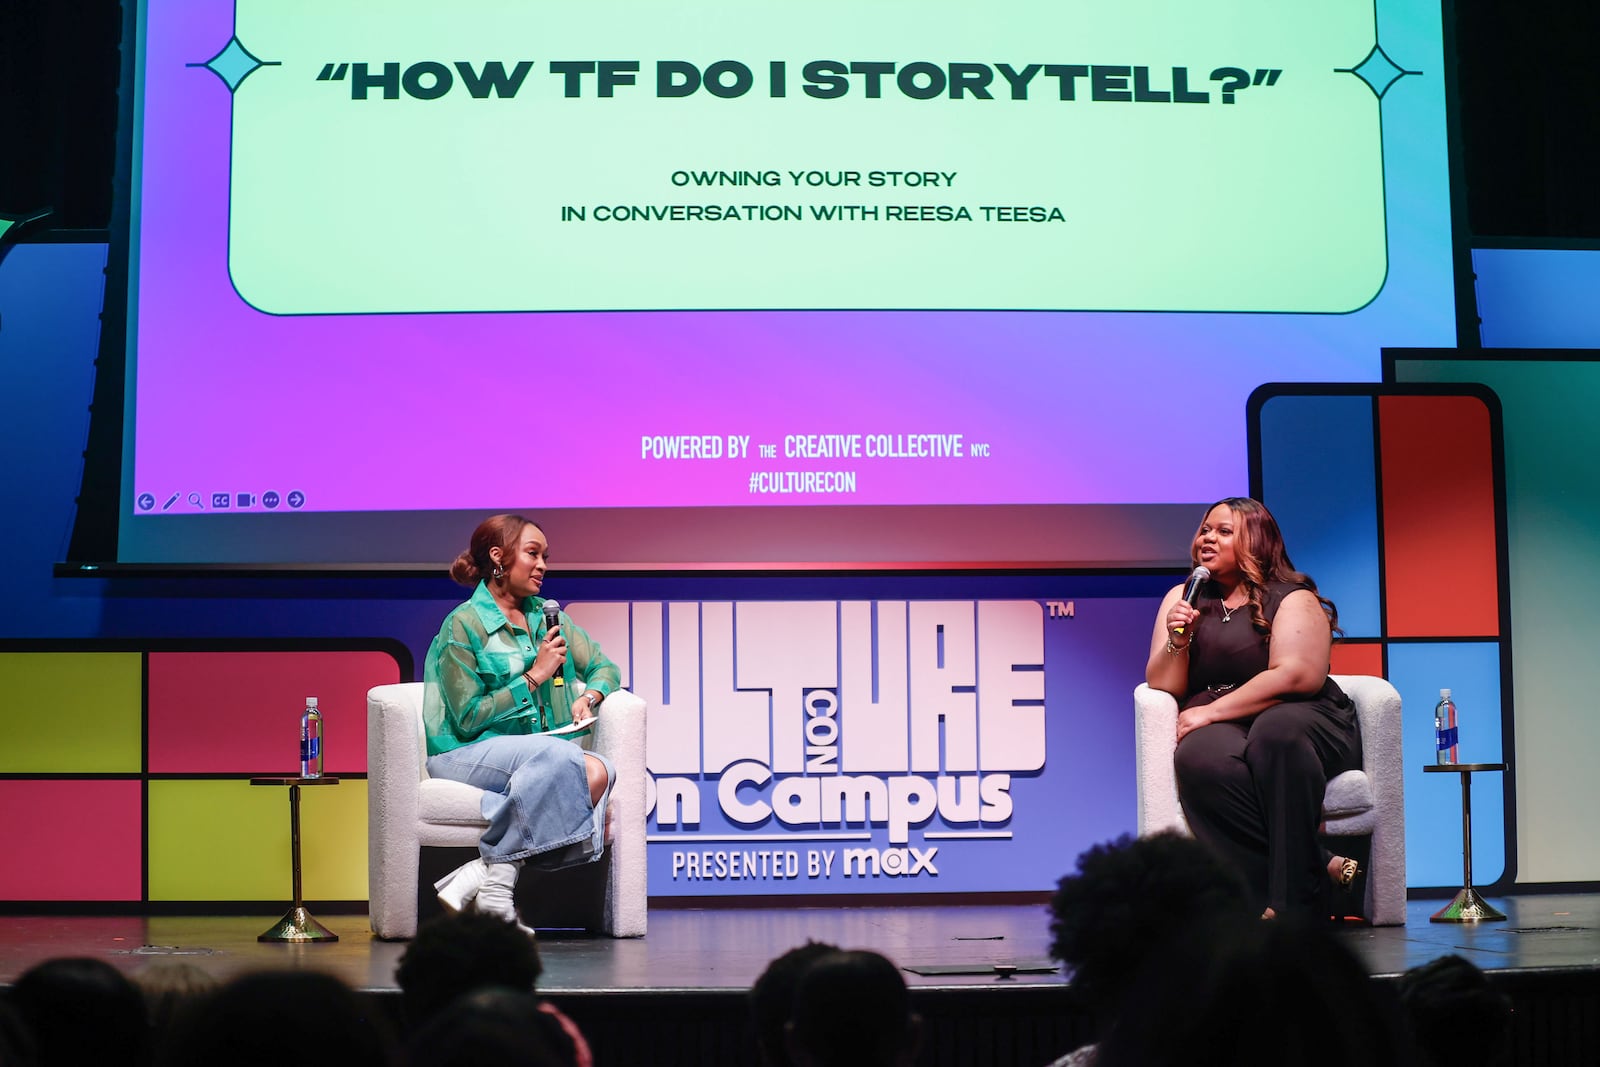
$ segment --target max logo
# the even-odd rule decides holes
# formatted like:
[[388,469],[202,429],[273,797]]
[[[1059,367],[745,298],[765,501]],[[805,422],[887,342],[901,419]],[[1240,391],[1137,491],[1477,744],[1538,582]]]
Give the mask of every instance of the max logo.
[[417,100],[436,100],[451,92],[457,82],[475,99],[485,99],[491,96],[508,99],[516,96],[533,66],[532,60],[519,61],[508,73],[504,62],[488,61],[475,68],[471,63],[463,61],[447,64],[434,61],[420,61],[402,69],[398,62],[386,62],[376,69],[367,63],[326,63],[317,76],[317,81],[350,82],[351,100],[367,100],[372,90],[381,90],[383,100],[398,100],[402,91]]

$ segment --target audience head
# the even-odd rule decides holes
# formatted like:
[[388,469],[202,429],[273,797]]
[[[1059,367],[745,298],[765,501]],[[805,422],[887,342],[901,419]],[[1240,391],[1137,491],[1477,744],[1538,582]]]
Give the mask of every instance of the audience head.
[[135,974],[132,979],[143,997],[146,1014],[155,1042],[158,1046],[188,1014],[219,988],[219,983],[215,977],[191,963],[183,960],[156,960]]
[[485,988],[504,988],[520,993],[532,993],[543,968],[535,942],[514,925],[490,914],[465,912],[440,916],[423,923],[402,956],[395,972],[401,990],[408,1025],[415,1029],[463,994]]
[[1151,954],[1096,1054],[1096,1067],[1194,1067],[1208,1063],[1236,1067],[1387,1067],[1410,1063],[1410,1044],[1393,991],[1371,980],[1358,959],[1325,928],[1284,918],[1269,920],[1228,917],[1200,923],[1167,949]]
[[142,998],[134,983],[107,962],[92,958],[61,958],[41,963],[19,976],[11,991],[11,1005],[32,1036],[37,1063],[44,1067],[59,1065],[144,1064],[149,1062],[149,1031]]
[[1510,999],[1491,985],[1487,976],[1469,961],[1453,953],[1407,971],[1398,982],[1398,993],[1423,1064],[1445,1067],[1495,1067],[1511,1062],[1511,1035],[1512,1007]]
[[914,1063],[920,1038],[920,1019],[911,1011],[907,987],[897,967],[883,956],[871,951],[833,951],[814,960],[798,977],[788,1031],[789,1058],[798,1067],[881,1067]]
[[213,1067],[219,1063],[236,1067],[281,1067],[285,1064],[336,1067],[382,1067],[394,1059],[388,1030],[349,988],[332,976],[310,971],[275,971],[246,975],[228,982],[208,998],[204,1009],[184,1018],[167,1043],[164,1063],[173,1067]]
[[1170,831],[1142,838],[1124,837],[1092,847],[1077,858],[1077,873],[1063,877],[1051,902],[1052,955],[1071,969],[1073,989],[1096,1011],[1113,1012],[1146,959],[1196,922],[1215,916],[1255,917],[1246,888],[1236,873],[1196,840]]
[[796,984],[801,973],[821,956],[838,951],[836,945],[807,940],[806,944],[793,948],[773,959],[751,987],[750,998],[751,1017],[761,1062],[769,1067],[791,1067],[786,1046],[786,1026],[790,1019]]
[[504,988],[485,988],[467,994],[444,1007],[414,1034],[408,1046],[408,1060],[415,1067],[577,1067],[580,1063],[578,1048],[559,1013],[539,1003],[532,993]]
[[38,1062],[32,1035],[16,1011],[6,999],[0,996],[0,1067],[34,1067]]

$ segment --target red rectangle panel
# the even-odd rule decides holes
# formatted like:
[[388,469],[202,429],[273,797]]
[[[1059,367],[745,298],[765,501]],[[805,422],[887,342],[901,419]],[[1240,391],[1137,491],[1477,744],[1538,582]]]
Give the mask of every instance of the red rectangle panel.
[[148,654],[149,770],[153,773],[285,774],[298,772],[299,725],[307,696],[317,696],[324,719],[324,770],[329,773],[366,773],[366,692],[372,686],[400,681],[398,664],[383,652],[285,652],[164,652]]
[[1366,675],[1380,677],[1384,676],[1382,646],[1375,642],[1337,642],[1332,646],[1330,673],[1345,675]]
[[143,809],[141,783],[137,780],[10,779],[0,782],[0,857],[0,901],[139,901],[143,897],[142,872]]
[[1490,637],[1500,635],[1492,445],[1489,410],[1475,397],[1387,396],[1379,398],[1386,631],[1387,637]]

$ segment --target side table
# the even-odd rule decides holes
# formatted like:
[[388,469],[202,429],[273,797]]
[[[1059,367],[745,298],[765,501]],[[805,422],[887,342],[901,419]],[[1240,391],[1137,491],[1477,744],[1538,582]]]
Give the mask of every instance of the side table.
[[259,942],[337,942],[339,937],[312,917],[303,905],[302,894],[300,831],[300,787],[338,785],[339,778],[324,775],[314,778],[294,776],[284,777],[255,777],[250,779],[251,786],[287,786],[289,791],[291,826],[292,887],[293,895],[291,908],[272,928],[258,936]]
[[1431,916],[1431,921],[1468,923],[1472,922],[1506,920],[1506,915],[1486,902],[1473,887],[1470,784],[1472,772],[1505,771],[1505,763],[1457,763],[1424,765],[1423,770],[1429,773],[1459,773],[1461,778],[1463,835],[1463,887],[1447,905]]

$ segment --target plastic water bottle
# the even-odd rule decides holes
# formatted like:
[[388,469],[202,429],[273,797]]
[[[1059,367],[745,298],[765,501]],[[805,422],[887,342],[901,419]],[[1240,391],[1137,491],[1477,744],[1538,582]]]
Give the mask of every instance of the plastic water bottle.
[[1437,765],[1453,765],[1458,763],[1458,745],[1457,708],[1451,697],[1451,689],[1445,688],[1440,690],[1440,699],[1435,708],[1436,760]]
[[323,764],[322,741],[322,715],[318,707],[318,698],[314,696],[306,697],[306,707],[301,719],[300,762],[300,777],[305,778],[321,778]]

